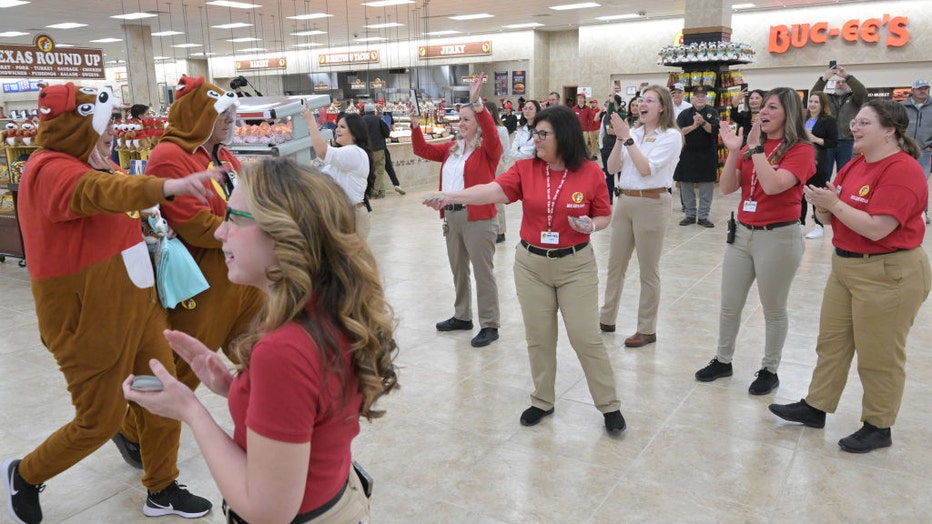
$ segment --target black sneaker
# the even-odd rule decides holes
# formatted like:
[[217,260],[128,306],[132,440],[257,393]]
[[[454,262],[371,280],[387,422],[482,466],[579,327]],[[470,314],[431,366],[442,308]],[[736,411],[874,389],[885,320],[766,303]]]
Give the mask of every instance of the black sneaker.
[[604,415],[605,426],[609,434],[616,435],[622,433],[626,428],[626,423],[620,411],[618,410],[612,412],[606,413]]
[[722,363],[715,358],[706,366],[695,373],[695,378],[700,381],[705,382],[710,382],[723,377],[733,376],[732,363]]
[[521,415],[520,420],[521,425],[526,426],[533,426],[539,423],[541,419],[554,413],[554,407],[546,411],[532,406],[524,411]]
[[699,219],[697,222],[698,225],[707,228],[713,228],[715,227],[714,223],[713,223],[707,219]]
[[169,515],[176,515],[186,518],[197,518],[205,515],[211,510],[212,505],[207,499],[191,494],[184,485],[180,485],[177,481],[173,481],[169,486],[158,492],[149,492],[143,511],[146,516],[155,517]]
[[823,428],[825,424],[825,412],[807,404],[803,398],[799,402],[784,405],[776,404],[770,404],[769,409],[772,413],[785,420],[793,422],[798,422],[810,427],[817,428]]
[[142,470],[143,466],[140,453],[139,444],[128,440],[121,432],[117,432],[111,439],[119,450],[125,462],[134,468]]
[[22,524],[39,524],[42,520],[42,512],[39,500],[39,493],[45,489],[45,484],[34,485],[27,483],[19,474],[18,469],[21,459],[10,459],[3,462],[2,469],[4,476],[4,482],[8,495],[8,509],[15,522]]
[[775,389],[779,384],[779,380],[777,374],[771,372],[765,368],[763,368],[755,373],[756,378],[750,386],[749,389],[749,393],[755,395],[766,395]]
[[869,423],[864,422],[863,427],[851,435],[841,439],[838,443],[841,448],[845,451],[853,453],[866,453],[879,448],[888,447],[892,445],[891,428],[879,428]]
[[468,321],[460,320],[452,316],[450,319],[437,323],[435,328],[439,331],[468,330],[473,329],[473,324],[471,320]]
[[680,221],[679,224],[681,226],[688,226],[696,223],[696,218],[694,217],[686,217]]
[[482,328],[476,336],[471,341],[471,345],[474,347],[483,347],[488,345],[493,342],[499,339],[498,328]]

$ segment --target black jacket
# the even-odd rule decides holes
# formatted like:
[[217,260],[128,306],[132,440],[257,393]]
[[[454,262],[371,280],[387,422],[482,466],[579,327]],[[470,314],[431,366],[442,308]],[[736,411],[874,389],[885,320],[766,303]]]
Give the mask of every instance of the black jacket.
[[390,130],[387,124],[379,117],[374,114],[367,114],[363,117],[367,126],[369,137],[370,146],[372,151],[377,151],[386,149],[386,140],[390,135]]

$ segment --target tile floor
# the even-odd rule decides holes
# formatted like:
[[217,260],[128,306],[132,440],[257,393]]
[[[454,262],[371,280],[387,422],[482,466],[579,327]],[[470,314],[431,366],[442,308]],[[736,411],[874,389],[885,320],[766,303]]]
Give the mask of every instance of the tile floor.
[[[495,260],[502,310],[501,340],[484,349],[471,348],[468,333],[437,333],[432,326],[452,314],[452,283],[436,213],[418,204],[428,188],[375,201],[371,244],[378,257],[387,293],[397,313],[401,390],[381,401],[388,416],[364,427],[354,446],[356,456],[375,477],[372,519],[379,523],[432,523],[803,522],[932,522],[930,430],[932,423],[932,356],[924,350],[932,341],[932,310],[925,304],[909,339],[908,381],[902,411],[893,432],[894,447],[860,456],[841,452],[835,442],[859,427],[860,384],[853,372],[838,411],[821,431],[785,423],[768,413],[767,403],[795,401],[804,396],[815,360],[814,349],[823,284],[829,271],[831,237],[806,241],[806,252],[791,292],[791,326],[780,371],[781,385],[772,395],[753,397],[746,392],[762,357],[763,319],[754,289],[745,310],[733,377],[706,384],[696,382],[692,374],[715,354],[725,217],[737,206],[737,196],[716,196],[711,217],[717,228],[679,227],[679,209],[671,210],[662,267],[663,289],[657,343],[640,349],[624,349],[622,340],[634,331],[638,288],[636,259],[631,262],[616,333],[603,336],[612,358],[628,430],[617,439],[608,436],[589,396],[578,361],[561,332],[556,413],[533,429],[517,423],[531,388],[522,321],[515,294],[511,267],[521,213],[519,204],[508,207],[508,241],[498,246]],[[38,338],[27,272],[10,259],[0,266],[0,457],[23,456],[73,414],[62,378]],[[151,523],[141,512],[144,496],[137,471],[127,467],[109,442],[81,463],[49,482],[42,500],[47,523]],[[188,431],[183,432],[180,456],[181,481],[219,505],[220,497]],[[201,395],[226,427],[230,427],[224,401],[201,389]],[[593,236],[600,268],[604,276],[609,237],[607,231]],[[217,510],[199,522],[223,522]],[[159,522],[182,522],[178,517],[164,517]],[[0,522],[11,522],[3,511]]]

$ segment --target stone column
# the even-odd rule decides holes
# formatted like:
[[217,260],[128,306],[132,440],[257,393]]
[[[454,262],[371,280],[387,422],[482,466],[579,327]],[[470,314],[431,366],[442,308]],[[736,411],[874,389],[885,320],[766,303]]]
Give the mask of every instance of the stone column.
[[155,54],[152,42],[151,27],[147,25],[129,24],[123,24],[126,49],[126,57],[130,96],[128,100],[123,101],[126,106],[139,103],[157,107],[159,101],[157,80],[154,65]]
[[732,0],[686,0],[683,35],[685,45],[702,42],[730,41],[731,33]]

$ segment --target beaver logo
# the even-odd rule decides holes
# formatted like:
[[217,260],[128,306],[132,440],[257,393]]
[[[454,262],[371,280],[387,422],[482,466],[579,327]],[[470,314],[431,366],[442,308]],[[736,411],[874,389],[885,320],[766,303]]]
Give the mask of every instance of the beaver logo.
[[582,202],[584,198],[584,196],[582,192],[574,192],[571,197],[574,203],[578,204]]
[[182,307],[187,310],[192,310],[196,309],[197,305],[195,300],[192,298],[187,299],[181,302]]
[[866,184],[860,188],[858,192],[858,196],[865,197],[870,191],[870,185]]

